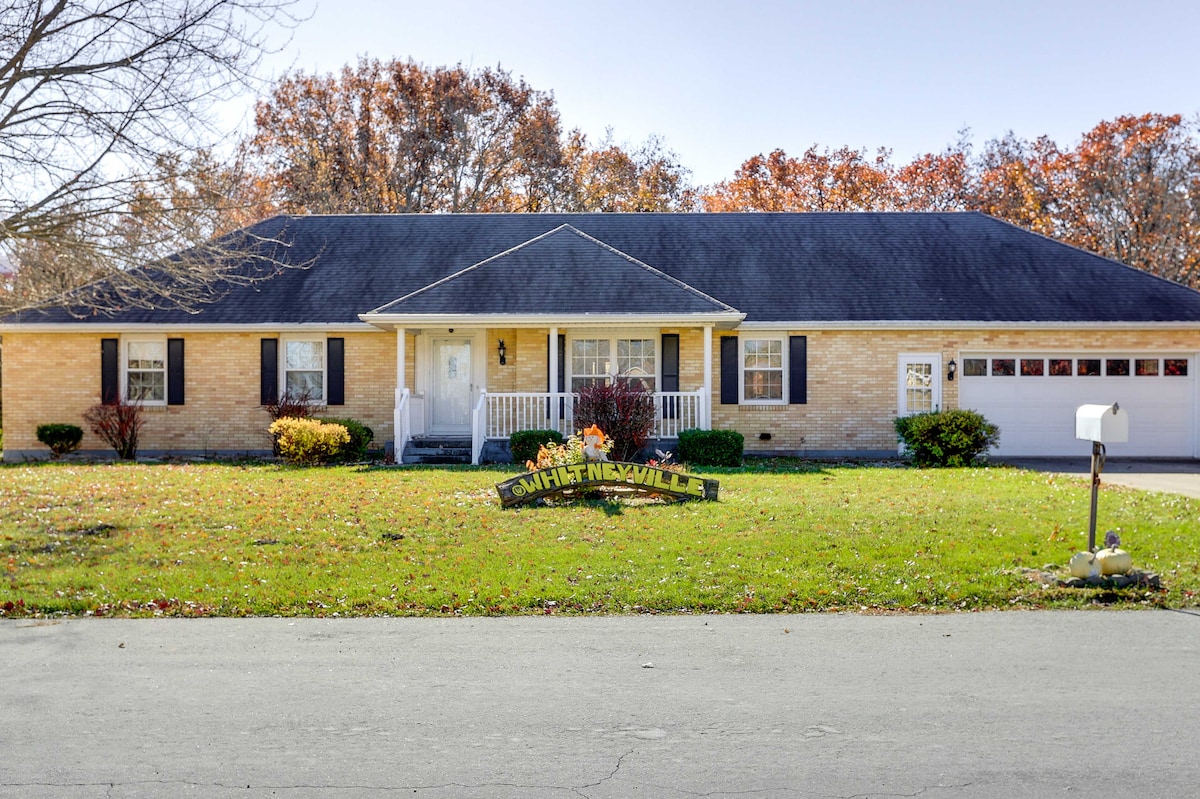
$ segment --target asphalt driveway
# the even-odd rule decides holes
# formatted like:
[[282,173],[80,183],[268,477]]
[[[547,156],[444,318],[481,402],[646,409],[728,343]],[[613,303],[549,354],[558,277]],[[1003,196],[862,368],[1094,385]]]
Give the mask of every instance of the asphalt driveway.
[[[1121,485],[1144,490],[1176,494],[1200,498],[1200,460],[1157,460],[1118,458],[1108,458],[1101,474],[1101,484]],[[1051,473],[1090,476],[1090,457],[1075,458],[1003,458],[1001,462],[1024,468]]]

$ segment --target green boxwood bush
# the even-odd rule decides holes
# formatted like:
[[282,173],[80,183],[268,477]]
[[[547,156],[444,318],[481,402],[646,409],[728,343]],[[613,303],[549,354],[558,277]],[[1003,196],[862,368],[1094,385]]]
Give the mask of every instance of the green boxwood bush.
[[524,464],[530,461],[536,461],[538,450],[542,445],[552,443],[557,445],[563,443],[563,436],[557,430],[549,429],[535,429],[514,432],[510,437],[509,446],[512,456],[513,462],[517,464]]
[[717,466],[736,467],[741,465],[744,445],[744,436],[736,431],[688,429],[679,432],[678,461],[695,466]]
[[977,412],[971,410],[954,409],[912,415],[895,419],[895,429],[909,456],[917,466],[967,466],[999,443],[999,429]]
[[82,427],[73,424],[55,423],[37,425],[36,432],[36,439],[50,448],[53,457],[57,458],[74,451],[79,448],[83,435]]
[[350,442],[350,435],[346,428],[339,424],[325,424],[315,419],[284,417],[273,422],[269,429],[277,443],[281,457],[290,464],[310,466],[327,464],[337,458],[341,449]]
[[355,462],[364,460],[374,437],[373,430],[358,420],[347,418],[321,418],[317,420],[322,423],[339,425],[345,428],[349,436],[349,442],[338,451],[335,459],[345,462]]

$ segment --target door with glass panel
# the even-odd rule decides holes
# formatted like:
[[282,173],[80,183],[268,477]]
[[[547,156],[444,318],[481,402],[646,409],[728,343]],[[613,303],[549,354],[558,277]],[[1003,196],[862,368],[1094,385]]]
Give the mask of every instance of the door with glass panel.
[[471,396],[473,387],[472,376],[472,343],[469,338],[434,338],[431,343],[431,361],[433,372],[431,384],[430,421],[430,432],[442,435],[465,435],[470,433]]
[[902,416],[939,410],[941,406],[941,354],[900,354],[898,362],[898,415]]

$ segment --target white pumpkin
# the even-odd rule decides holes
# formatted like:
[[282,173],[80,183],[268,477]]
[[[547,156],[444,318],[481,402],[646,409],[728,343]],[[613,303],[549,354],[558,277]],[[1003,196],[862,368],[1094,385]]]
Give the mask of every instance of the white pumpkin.
[[1069,570],[1073,577],[1082,578],[1099,575],[1101,567],[1099,562],[1094,554],[1090,552],[1083,551],[1075,554],[1069,561]]
[[1096,555],[1103,575],[1125,575],[1133,568],[1132,556],[1127,552],[1118,548],[1106,548],[1099,551]]

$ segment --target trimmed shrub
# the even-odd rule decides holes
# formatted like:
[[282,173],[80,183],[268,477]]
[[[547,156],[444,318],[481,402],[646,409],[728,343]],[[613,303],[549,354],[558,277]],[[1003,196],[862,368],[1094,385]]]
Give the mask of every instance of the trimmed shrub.
[[315,419],[284,417],[273,422],[269,429],[277,443],[282,458],[290,464],[307,466],[322,465],[334,460],[342,449],[350,442],[350,435],[346,428],[339,424],[327,424]]
[[744,445],[744,436],[736,431],[688,429],[679,432],[678,460],[689,465],[700,466],[715,466],[736,467],[741,465]]
[[935,466],[948,467],[967,466],[999,443],[999,429],[977,412],[971,410],[954,409],[912,415],[895,419],[895,429],[910,458],[919,467]]
[[514,432],[510,437],[509,446],[513,461],[517,464],[524,464],[531,461],[536,461],[540,447],[547,444],[562,444],[564,440],[562,435],[557,430],[549,429],[535,429]]
[[52,457],[56,459],[78,449],[82,440],[83,432],[82,428],[76,425],[60,423],[50,423],[37,426],[36,431],[36,439],[50,448]]
[[345,418],[321,418],[316,420],[325,424],[333,424],[343,426],[349,435],[349,441],[337,454],[337,460],[345,462],[354,462],[364,460],[374,437],[373,429],[355,419]]
[[600,383],[580,388],[574,410],[574,426],[578,431],[596,424],[607,438],[614,440],[612,458],[618,461],[629,461],[636,457],[647,441],[654,428],[656,412],[652,394],[639,383],[629,383],[618,380],[611,383]]
[[140,432],[144,424],[140,403],[120,401],[112,404],[99,404],[91,406],[84,414],[83,418],[93,433],[112,446],[119,459],[132,460],[136,458]]

